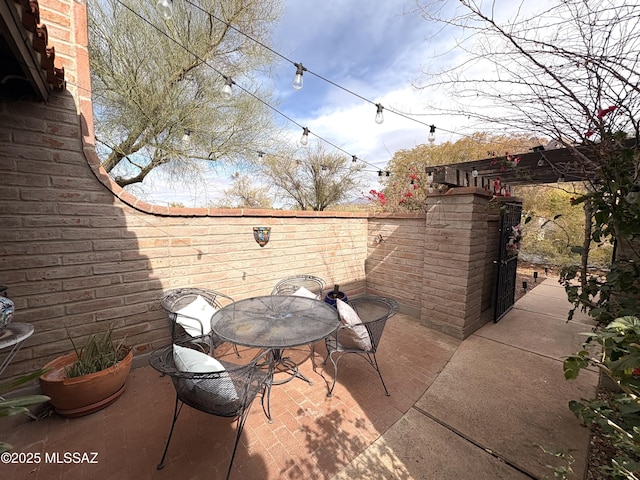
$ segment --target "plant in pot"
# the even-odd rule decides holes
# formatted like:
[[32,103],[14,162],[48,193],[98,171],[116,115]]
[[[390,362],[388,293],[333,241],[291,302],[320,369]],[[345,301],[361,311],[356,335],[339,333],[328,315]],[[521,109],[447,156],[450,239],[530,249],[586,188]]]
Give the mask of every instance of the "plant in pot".
[[54,359],[44,367],[48,371],[40,377],[40,383],[43,393],[48,396],[56,412],[67,417],[78,417],[98,411],[114,402],[124,392],[127,378],[132,365],[133,355],[132,349],[124,344],[124,340],[117,341],[113,339],[113,325],[109,325],[106,330],[92,335],[82,348],[78,348],[71,335],[67,332],[73,346],[73,352]]

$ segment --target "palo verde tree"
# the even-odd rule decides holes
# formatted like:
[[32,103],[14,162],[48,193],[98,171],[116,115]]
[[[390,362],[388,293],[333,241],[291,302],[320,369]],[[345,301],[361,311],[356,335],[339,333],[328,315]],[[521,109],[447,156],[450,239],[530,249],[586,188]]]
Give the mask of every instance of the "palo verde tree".
[[[459,1],[454,12],[440,1],[427,3],[419,0],[418,7],[426,19],[443,23],[444,28],[458,33],[457,44],[465,57],[425,83],[451,90],[458,105],[453,108],[486,125],[548,137],[558,141],[573,153],[574,161],[559,172],[589,177],[588,192],[573,201],[585,207],[586,226],[582,266],[564,271],[563,277],[570,301],[586,310],[603,325],[589,340],[600,345],[600,353],[592,357],[586,349],[564,362],[565,376],[573,379],[582,368],[593,365],[616,382],[623,393],[613,395],[609,401],[571,402],[571,410],[586,423],[599,425],[622,452],[608,466],[614,478],[637,478],[640,470],[640,319],[640,107],[640,68],[638,54],[640,50],[640,5],[636,2],[567,0],[552,3],[535,11],[526,3]],[[608,240],[615,244],[615,253],[606,276],[590,275],[587,269],[589,240],[599,243]],[[577,275],[580,280],[578,285],[571,282]]]
[[354,163],[342,154],[328,152],[322,144],[318,143],[314,146],[304,147],[290,154],[264,155],[262,172],[266,180],[278,190],[280,198],[287,204],[301,210],[322,211],[347,201],[358,195],[363,182],[362,171],[364,167],[361,162]]
[[[272,130],[272,119],[266,106],[255,97],[269,102],[270,96],[252,76],[270,67],[272,56],[255,41],[266,41],[281,9],[279,0],[231,0],[223,2],[206,2],[199,0],[173,0],[173,17],[165,20],[155,8],[153,1],[109,0],[91,0],[89,4],[89,48],[97,146],[105,169],[120,186],[140,184],[151,171],[159,168],[174,179],[189,181],[213,161],[240,162],[260,146],[264,147]],[[227,97],[221,93],[228,77],[232,83],[233,96]]]

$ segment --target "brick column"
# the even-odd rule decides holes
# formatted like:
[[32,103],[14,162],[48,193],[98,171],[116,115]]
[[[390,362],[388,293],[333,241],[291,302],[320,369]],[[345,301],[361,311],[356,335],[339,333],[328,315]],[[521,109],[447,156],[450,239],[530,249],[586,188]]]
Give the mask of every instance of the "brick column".
[[491,319],[492,307],[486,300],[493,290],[496,275],[492,260],[497,259],[498,236],[492,233],[492,225],[496,227],[495,216],[489,207],[490,196],[478,188],[455,188],[443,195],[430,196],[428,212],[426,218],[425,245],[421,316],[421,320],[425,325],[461,339],[465,338]]

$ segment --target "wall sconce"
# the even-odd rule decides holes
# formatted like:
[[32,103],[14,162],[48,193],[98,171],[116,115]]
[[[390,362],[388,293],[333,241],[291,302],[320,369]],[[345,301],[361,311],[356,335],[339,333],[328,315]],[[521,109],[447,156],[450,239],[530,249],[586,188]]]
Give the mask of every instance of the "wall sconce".
[[259,247],[264,247],[269,241],[270,237],[271,227],[253,227],[253,232],[255,241],[261,246]]
[[378,234],[375,238],[375,243],[378,244],[382,243],[384,240],[384,238],[382,234]]

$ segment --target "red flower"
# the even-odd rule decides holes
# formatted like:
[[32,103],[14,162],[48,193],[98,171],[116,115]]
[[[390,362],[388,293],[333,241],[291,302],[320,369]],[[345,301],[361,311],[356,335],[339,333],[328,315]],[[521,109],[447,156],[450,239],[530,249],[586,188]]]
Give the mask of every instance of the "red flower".
[[617,109],[617,107],[615,106],[609,106],[608,108],[602,109],[599,110],[597,116],[598,119],[602,119],[603,117]]
[[416,180],[418,178],[417,174],[413,173],[409,175],[409,178],[413,180]]
[[419,185],[418,187],[418,184],[413,184],[413,189],[415,189],[413,190],[418,189]]

